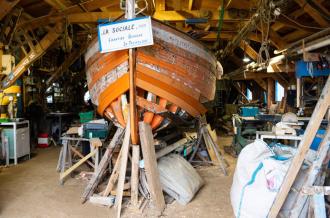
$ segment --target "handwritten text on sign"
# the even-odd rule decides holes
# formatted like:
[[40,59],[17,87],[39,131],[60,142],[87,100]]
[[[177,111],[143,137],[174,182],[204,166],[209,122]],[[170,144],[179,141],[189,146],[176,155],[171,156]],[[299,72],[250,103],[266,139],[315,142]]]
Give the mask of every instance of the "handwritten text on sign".
[[98,27],[98,33],[100,52],[103,53],[112,51],[121,50],[138,47],[153,45],[153,40],[151,20],[150,17],[141,17],[129,20],[125,20],[113,23],[101,24]]

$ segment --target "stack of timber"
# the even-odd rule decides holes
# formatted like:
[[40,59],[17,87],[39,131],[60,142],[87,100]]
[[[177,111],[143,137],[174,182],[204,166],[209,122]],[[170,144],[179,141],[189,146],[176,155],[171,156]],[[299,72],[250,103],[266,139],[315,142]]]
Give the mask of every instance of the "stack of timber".
[[[185,166],[185,170],[182,174],[196,180],[193,194],[204,184],[193,167],[187,167],[198,158],[204,163],[210,163],[218,166],[226,174],[226,164],[216,143],[216,135],[212,134],[203,116],[206,110],[202,103],[214,99],[215,83],[222,73],[222,67],[213,54],[205,47],[185,34],[156,20],[152,20],[154,46],[141,47],[133,51],[116,51],[103,54],[99,52],[98,43],[96,38],[87,50],[85,57],[87,69],[87,79],[92,101],[97,107],[98,113],[111,121],[117,126],[117,130],[105,151],[96,171],[88,183],[82,196],[82,202],[89,200],[93,202],[99,202],[104,205],[112,206],[110,199],[114,199],[113,205],[116,209],[116,217],[120,217],[123,199],[130,196],[130,205],[134,208],[142,210],[149,203],[157,214],[161,214],[165,207],[164,188],[164,174],[161,182],[159,169],[157,163],[172,153],[184,154],[185,159],[181,158],[172,158]],[[173,135],[178,135],[173,132],[162,138],[154,139],[156,135],[170,127],[181,125],[191,126],[191,123],[196,133],[183,135],[178,140],[170,142]],[[136,91],[135,101],[132,96],[131,77],[135,73]],[[175,190],[178,197],[191,200],[192,196],[180,195],[180,191]],[[137,106],[136,113],[131,111],[131,105]],[[182,187],[187,180],[181,180]],[[206,156],[201,155],[203,149]],[[171,184],[167,184],[169,188]]]

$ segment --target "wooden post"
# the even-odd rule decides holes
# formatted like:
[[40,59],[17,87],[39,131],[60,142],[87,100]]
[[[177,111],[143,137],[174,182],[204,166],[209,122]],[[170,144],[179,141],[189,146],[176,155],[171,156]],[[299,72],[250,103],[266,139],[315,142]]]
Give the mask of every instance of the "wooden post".
[[330,104],[330,76],[328,79],[316,106],[315,107],[311,118],[309,122],[305,132],[303,138],[300,142],[297,152],[293,159],[285,177],[278,193],[271,209],[268,215],[269,218],[275,218],[278,214],[289,192],[291,187],[295,180],[307,153],[312,142],[314,138],[324,116]]
[[124,188],[125,180],[127,165],[128,155],[129,151],[130,139],[130,121],[128,120],[126,127],[125,134],[121,150],[121,156],[120,163],[119,176],[117,184],[116,197],[115,202],[115,206],[117,210],[117,218],[120,218],[121,212],[122,201]]
[[144,164],[149,190],[151,197],[152,202],[160,213],[164,210],[165,206],[165,202],[160,181],[159,177],[159,173],[157,167],[157,163],[154,145],[154,141],[153,137],[152,130],[149,124],[140,121],[139,126],[139,131],[142,150],[143,158],[144,156]]
[[131,163],[132,161],[131,178],[131,203],[133,207],[138,207],[138,197],[139,173],[139,166],[140,154],[140,150],[139,145],[132,145],[132,158]]
[[[136,100],[136,61],[135,48],[131,48],[133,49],[129,49],[129,97],[130,105],[129,103],[130,111],[130,116],[131,128],[130,133],[131,131],[131,136],[132,144],[136,145],[138,143],[137,124]],[[126,13],[127,19],[130,19],[135,18],[135,0],[127,0],[126,3]]]
[[301,98],[302,88],[301,90],[302,86],[302,80],[301,78],[297,78],[296,89],[296,107],[300,108],[301,106]]
[[270,78],[267,78],[267,108],[269,109],[275,99],[275,83],[274,79]]

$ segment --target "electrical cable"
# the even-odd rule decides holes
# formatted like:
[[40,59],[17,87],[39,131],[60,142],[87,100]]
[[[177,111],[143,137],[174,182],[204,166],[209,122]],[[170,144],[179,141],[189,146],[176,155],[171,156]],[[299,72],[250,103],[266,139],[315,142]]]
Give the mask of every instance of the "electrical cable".
[[221,9],[220,8],[219,18],[218,27],[217,34],[217,38],[216,43],[219,42],[221,30],[222,30],[223,21],[225,8],[224,7],[224,0],[222,0]]

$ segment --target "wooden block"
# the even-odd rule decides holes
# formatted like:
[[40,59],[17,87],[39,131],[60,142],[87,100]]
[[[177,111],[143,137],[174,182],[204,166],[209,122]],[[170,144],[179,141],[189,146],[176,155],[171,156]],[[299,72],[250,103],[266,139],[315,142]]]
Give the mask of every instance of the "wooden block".
[[142,152],[144,159],[144,164],[150,193],[152,201],[158,211],[161,212],[164,210],[165,206],[165,202],[163,194],[159,177],[159,173],[157,167],[157,162],[154,145],[154,141],[153,137],[152,130],[149,124],[140,121],[139,126],[140,140],[141,142]]
[[90,139],[89,140],[89,141],[92,147],[93,146],[95,148],[103,146],[102,145],[102,143],[100,139],[98,138],[92,138]]

